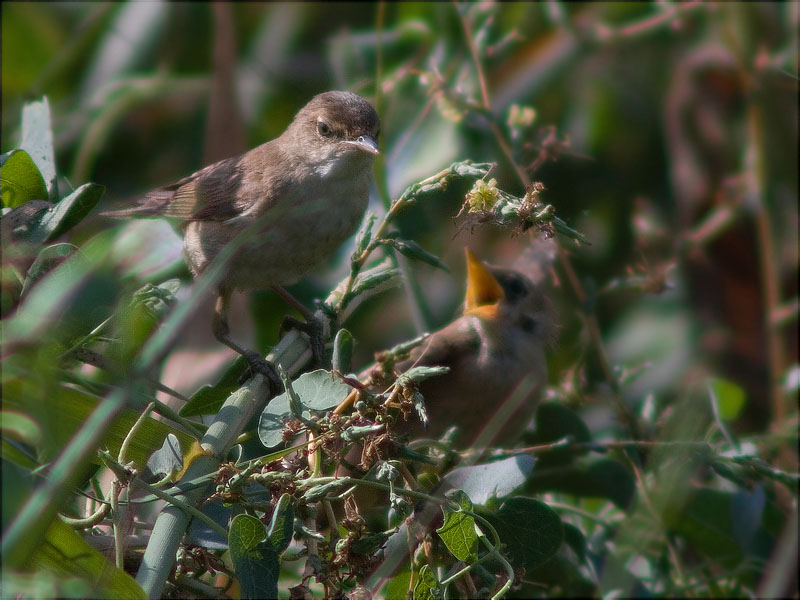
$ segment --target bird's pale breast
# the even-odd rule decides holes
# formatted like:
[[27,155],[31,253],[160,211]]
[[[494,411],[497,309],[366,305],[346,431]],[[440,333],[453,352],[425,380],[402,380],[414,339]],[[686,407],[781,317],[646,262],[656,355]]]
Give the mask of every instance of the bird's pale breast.
[[328,181],[322,178],[315,184],[304,186],[302,192],[293,187],[276,202],[271,204],[254,223],[245,219],[222,221],[199,221],[189,223],[185,231],[184,251],[187,262],[195,275],[201,273],[223,248],[227,240],[234,238],[234,244],[242,244],[235,259],[228,264],[235,266],[226,271],[225,285],[238,289],[260,289],[294,282],[335,252],[345,239],[354,233],[366,208],[369,188],[369,171],[365,171],[364,176],[347,181],[339,179]]

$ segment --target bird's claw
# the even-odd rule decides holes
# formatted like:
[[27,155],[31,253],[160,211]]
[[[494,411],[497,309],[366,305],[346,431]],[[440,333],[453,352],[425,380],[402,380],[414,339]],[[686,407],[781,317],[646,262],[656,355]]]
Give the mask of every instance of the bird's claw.
[[243,355],[248,364],[248,370],[243,373],[239,380],[239,384],[242,385],[257,373],[262,374],[268,382],[272,395],[275,396],[283,391],[283,385],[280,377],[274,364],[266,360],[257,352],[248,350]]
[[288,330],[295,329],[308,334],[311,347],[314,364],[321,367],[325,367],[325,329],[322,323],[318,319],[313,317],[306,321],[302,321],[290,316],[286,316],[283,320],[280,326],[279,335],[281,338]]

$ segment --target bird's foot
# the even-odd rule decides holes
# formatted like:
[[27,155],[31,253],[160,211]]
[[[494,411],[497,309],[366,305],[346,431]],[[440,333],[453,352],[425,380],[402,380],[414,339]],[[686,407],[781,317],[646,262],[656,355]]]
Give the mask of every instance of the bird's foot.
[[309,337],[312,353],[314,366],[325,367],[325,327],[319,318],[313,316],[306,321],[302,321],[290,316],[286,316],[282,321],[279,332],[280,338],[289,330],[294,329],[306,333]]
[[272,396],[282,393],[283,389],[283,385],[280,377],[274,364],[268,361],[255,351],[247,350],[242,353],[248,364],[248,368],[239,379],[239,385],[242,385],[257,373],[263,375],[268,382]]

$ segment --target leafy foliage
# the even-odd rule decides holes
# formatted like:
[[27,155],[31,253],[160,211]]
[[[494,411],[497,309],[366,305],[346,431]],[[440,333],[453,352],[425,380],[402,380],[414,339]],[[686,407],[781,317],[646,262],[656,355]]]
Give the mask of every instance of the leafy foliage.
[[[552,3],[379,4],[375,5],[124,3],[79,4],[3,3],[2,296],[3,590],[12,596],[102,597],[311,597],[747,596],[797,596],[792,567],[779,559],[797,544],[797,159],[795,7],[775,4],[574,4]],[[180,259],[180,239],[167,224],[152,221],[111,226],[91,213],[277,135],[311,94],[332,88],[352,89],[372,99],[384,123],[372,204],[356,236],[319,274],[291,288],[329,329],[326,364],[309,372],[309,342],[296,330],[278,338],[286,308],[271,294],[252,294],[253,334],[285,376],[286,391],[270,400],[258,377],[242,385],[246,362],[221,353],[210,357],[196,335],[210,329],[202,307],[226,256],[192,285]],[[449,373],[448,366],[399,366],[452,316],[459,300],[462,245],[544,282],[559,314],[559,339],[548,351],[548,384],[526,433],[495,448],[459,447],[451,430],[437,439],[405,436],[406,424],[427,423],[430,403],[419,384]],[[452,411],[455,426],[471,406],[466,399]],[[157,519],[147,508],[155,499],[167,502]],[[214,72],[207,72],[208,40],[213,40]]]

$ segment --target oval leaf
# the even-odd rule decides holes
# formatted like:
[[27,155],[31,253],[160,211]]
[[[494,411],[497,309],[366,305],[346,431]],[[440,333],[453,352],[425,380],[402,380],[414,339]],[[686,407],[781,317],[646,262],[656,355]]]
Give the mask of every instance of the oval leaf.
[[[442,507],[444,522],[441,528],[437,529],[437,532],[451,553],[459,560],[470,563],[477,559],[477,553],[478,535],[476,530],[474,517],[464,512],[451,510],[447,505]],[[450,490],[447,496],[458,503],[462,510],[472,510],[472,504],[468,496],[461,490]]]
[[10,152],[7,156],[5,161],[0,168],[0,185],[3,207],[16,208],[32,200],[47,200],[48,195],[44,179],[31,157],[26,151],[17,149]]
[[490,463],[457,468],[448,473],[443,479],[443,483],[448,487],[457,488],[463,490],[475,504],[484,505],[492,498],[503,498],[522,485],[533,470],[534,458],[528,455],[521,455]]
[[412,240],[403,240],[388,238],[378,240],[380,244],[388,245],[395,249],[405,256],[413,260],[418,260],[443,270],[449,273],[449,268],[436,256],[428,252]]
[[105,191],[105,186],[93,183],[88,183],[83,185],[54,205],[42,219],[37,229],[42,237],[40,241],[50,241],[67,232],[80,222],[97,204]]
[[333,369],[343,373],[349,372],[351,363],[353,348],[353,335],[346,329],[340,329],[335,336],[332,359],[332,363]]
[[[303,407],[312,410],[325,410],[335,407],[347,396],[351,388],[328,371],[320,369],[302,375],[291,384],[295,394],[300,400]],[[282,432],[287,421],[292,418],[289,395],[285,392],[273,399],[263,411],[259,421],[258,432],[259,437],[264,446],[269,448],[279,445],[283,440]]]
[[495,514],[486,515],[488,519],[496,529],[501,541],[506,545],[511,562],[517,568],[533,568],[544,563],[555,555],[564,540],[564,532],[562,523],[558,515],[547,505],[531,498],[523,497],[515,497],[507,500]]
[[276,553],[281,553],[288,547],[292,537],[294,518],[294,511],[291,502],[291,495],[285,492],[279,499],[274,511],[267,535],[270,543]]
[[722,379],[711,379],[709,382],[710,393],[718,408],[720,417],[725,421],[729,422],[735,420],[739,415],[745,404],[746,398],[744,390],[738,385],[730,381]]
[[235,517],[231,523],[228,542],[234,568],[241,585],[243,598],[278,598],[277,584],[280,567],[277,554],[270,543],[266,541],[266,530],[264,526],[257,518],[244,514],[240,514]]
[[55,158],[49,105],[47,98],[43,97],[41,101],[29,102],[24,106],[22,116],[22,138],[21,147],[28,152],[40,172],[47,189],[47,193],[50,198],[55,198],[54,184],[56,177]]

